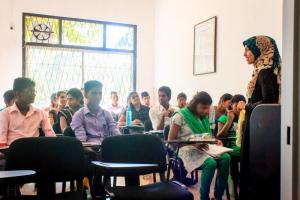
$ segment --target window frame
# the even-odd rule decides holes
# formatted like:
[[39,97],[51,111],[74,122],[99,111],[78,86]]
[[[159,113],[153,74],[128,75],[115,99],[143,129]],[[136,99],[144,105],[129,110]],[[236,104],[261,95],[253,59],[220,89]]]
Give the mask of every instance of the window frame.
[[[132,78],[131,82],[134,92],[136,89],[136,83],[137,61],[137,25],[122,23],[95,20],[76,18],[56,16],[31,13],[23,13],[22,18],[22,76],[25,77],[26,75],[26,46],[38,46],[49,47],[64,48],[75,49],[95,51],[121,53],[132,53],[133,57]],[[101,24],[103,27],[103,47],[94,47],[78,45],[70,45],[62,44],[62,21],[64,20],[92,23]],[[59,44],[40,43],[34,42],[25,42],[26,31],[25,28],[25,20],[27,16],[58,19],[59,21]],[[106,47],[106,26],[109,25],[120,26],[133,28],[134,32],[133,39],[133,50],[109,48]]]

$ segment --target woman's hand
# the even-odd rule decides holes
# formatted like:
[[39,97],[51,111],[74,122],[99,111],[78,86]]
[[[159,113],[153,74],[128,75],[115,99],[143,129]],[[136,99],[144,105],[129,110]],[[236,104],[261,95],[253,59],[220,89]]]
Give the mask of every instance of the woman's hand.
[[223,146],[223,144],[221,140],[215,140],[217,141],[216,145],[219,146]]
[[142,124],[142,121],[138,120],[140,119],[136,119],[132,121],[133,122],[131,123],[135,125]]

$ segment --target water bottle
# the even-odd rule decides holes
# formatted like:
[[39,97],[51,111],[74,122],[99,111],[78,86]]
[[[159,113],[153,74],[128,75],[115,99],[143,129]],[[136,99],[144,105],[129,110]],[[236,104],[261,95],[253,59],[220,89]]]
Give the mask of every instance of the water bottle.
[[126,118],[126,126],[131,126],[132,124],[132,110],[130,104],[127,109]]

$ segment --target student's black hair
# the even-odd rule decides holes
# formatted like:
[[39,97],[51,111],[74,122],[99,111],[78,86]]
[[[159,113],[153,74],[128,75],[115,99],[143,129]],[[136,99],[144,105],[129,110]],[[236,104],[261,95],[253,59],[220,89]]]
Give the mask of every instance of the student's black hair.
[[87,81],[84,85],[84,91],[86,95],[92,88],[98,87],[102,88],[102,83],[96,80],[89,80],[91,81]]
[[194,96],[192,99],[189,103],[187,107],[194,115],[198,115],[197,112],[196,108],[198,104],[201,104],[209,106],[212,104],[212,100],[211,96],[206,92],[203,91],[199,92],[195,95]]
[[35,83],[32,79],[24,77],[19,77],[21,78],[17,78],[14,80],[13,87],[13,91],[15,92],[22,91],[27,88],[31,87],[35,87]]
[[133,91],[129,93],[127,99],[128,104],[130,100],[133,95],[136,94],[138,95],[138,92],[134,91]]
[[3,94],[4,102],[7,103],[8,103],[15,98],[15,92],[13,90],[9,90],[7,91]]
[[184,93],[182,92],[177,95],[177,100],[180,98],[185,98],[183,99],[187,100],[187,95]]
[[82,90],[80,90],[76,88],[72,88],[68,90],[67,95],[69,95],[69,94],[76,99],[79,100],[81,105],[82,105],[84,104],[83,99],[83,95],[81,91]]
[[220,97],[219,104],[225,101],[231,100],[233,96],[231,94],[227,93],[224,94]]
[[148,95],[150,94],[146,91],[145,91],[141,93],[141,96],[142,98],[150,96]]
[[160,87],[158,91],[161,92],[165,93],[168,97],[170,100],[171,98],[171,91],[170,87],[166,86],[161,86],[163,87]]
[[244,101],[246,104],[246,99],[243,95],[239,94],[237,94],[233,96],[232,99],[232,104],[240,102],[240,101]]
[[114,95],[118,96],[118,93],[115,91],[111,91],[111,96]]
[[60,94],[66,94],[68,92],[64,90],[62,91],[58,91],[56,94],[56,98],[58,98],[62,95]]
[[132,93],[131,91],[127,97],[127,102],[128,106],[131,106],[132,108],[132,105],[130,101],[131,97],[136,94],[138,95],[138,92],[134,91],[132,91]]
[[56,98],[57,94],[55,93],[53,93],[50,97],[51,102],[56,100],[57,96]]

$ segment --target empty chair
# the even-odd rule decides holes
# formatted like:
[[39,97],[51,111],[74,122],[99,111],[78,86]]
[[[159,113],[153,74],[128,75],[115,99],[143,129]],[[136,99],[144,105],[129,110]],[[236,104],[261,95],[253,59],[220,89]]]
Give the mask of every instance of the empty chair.
[[[77,139],[69,137],[43,137],[41,138],[24,138],[14,141],[11,145],[8,152],[6,168],[8,170],[32,169],[36,171],[36,177],[32,180],[28,180],[28,182],[35,182],[37,189],[37,195],[36,199],[70,199],[74,200],[79,199],[83,199],[84,195],[82,185],[82,181],[86,171],[83,147],[81,143]],[[55,182],[64,182],[69,181],[72,183],[77,182],[77,190],[73,187],[71,187],[71,192],[64,192],[60,194],[55,194]],[[74,187],[74,184],[70,185]]]
[[[102,144],[102,161],[108,163],[128,163],[151,164],[157,164],[157,168],[143,168],[139,169],[135,168],[130,171],[130,167],[122,171],[122,169],[112,170],[106,176],[122,175],[126,177],[126,186],[124,187],[119,186],[110,188],[109,186],[107,190],[110,195],[111,199],[118,200],[122,199],[141,200],[154,200],[152,199],[161,200],[193,200],[193,195],[187,189],[177,184],[165,180],[166,162],[166,154],[165,147],[161,140],[157,137],[152,135],[140,135],[126,135],[110,137],[105,139]],[[139,175],[149,174],[150,173],[159,173],[160,175],[161,182],[143,186],[139,186]]]

